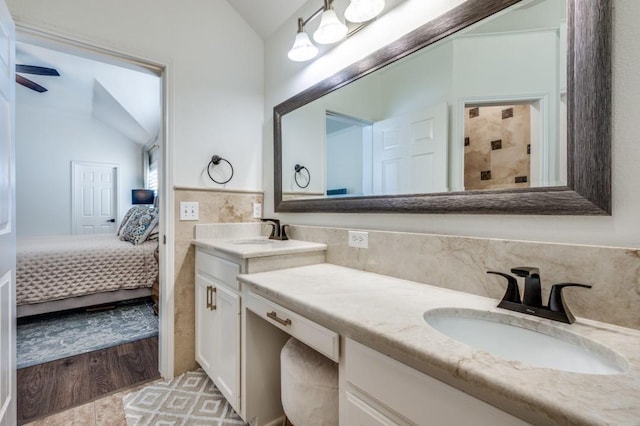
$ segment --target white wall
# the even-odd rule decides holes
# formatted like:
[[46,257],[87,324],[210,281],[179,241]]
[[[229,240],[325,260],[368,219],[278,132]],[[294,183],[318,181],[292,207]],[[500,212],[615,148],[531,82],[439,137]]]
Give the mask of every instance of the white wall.
[[169,64],[172,92],[168,94],[174,101],[170,119],[173,138],[173,186],[221,187],[209,180],[206,174],[206,166],[212,155],[217,154],[233,162],[235,177],[225,188],[258,190],[262,188],[262,157],[261,146],[263,122],[263,44],[261,39],[239,16],[225,0],[192,0],[184,3],[168,0],[141,0],[133,2],[124,0],[97,0],[86,2],[71,0],[57,0],[54,5],[37,0],[7,0],[8,6],[17,24],[25,24],[92,43],[96,45]]
[[[637,143],[637,136],[640,132],[640,121],[634,118],[640,106],[640,52],[637,48],[637,40],[640,36],[640,28],[636,25],[640,16],[640,2],[633,0],[616,0],[614,9],[613,36],[613,214],[607,217],[480,215],[410,215],[386,214],[279,214],[280,219],[288,223],[421,232],[452,235],[504,238],[535,241],[578,243],[618,246],[640,246],[640,227],[637,222],[640,209],[640,180],[637,176],[640,154]],[[294,35],[290,23],[286,23],[265,43],[265,114],[270,118],[273,106],[352,63],[374,50],[417,27],[420,23],[462,2],[409,0],[360,32],[309,64],[300,64],[289,61],[286,56]],[[273,215],[273,201],[272,122],[268,121],[264,127],[265,173],[265,216]],[[307,16],[316,3],[310,0],[300,11],[299,16]]]
[[[474,35],[455,39],[453,43],[453,108],[451,120],[454,126],[452,141],[461,141],[464,137],[464,102],[494,102],[499,99],[504,102],[515,99],[540,100],[544,101],[543,114],[545,130],[541,136],[540,144],[532,146],[537,154],[542,153],[546,166],[550,171],[545,173],[545,186],[555,186],[566,185],[566,176],[558,177],[558,136],[560,92],[558,77],[558,57],[563,56],[559,52],[559,39],[556,29],[518,32],[484,35]],[[453,143],[450,149],[452,159],[450,173],[450,189],[457,190],[464,188],[464,145]]]
[[[326,189],[333,189],[326,185],[327,156],[326,141],[326,113],[329,111],[369,121],[375,121],[380,119],[380,80],[376,75],[369,78],[363,78],[343,88],[308,104],[282,117],[283,175],[283,192],[291,192],[324,193]],[[295,164],[303,164],[313,174],[309,187],[302,189],[295,185],[293,172]]]
[[380,76],[382,92],[381,108],[381,114],[378,120],[387,119],[394,116],[399,116],[445,103],[452,107],[452,88],[454,75],[453,68],[454,61],[453,52],[453,43],[447,41],[422,51],[416,55],[410,56],[410,60],[403,60],[384,68]]
[[[313,102],[283,117],[283,129],[282,138],[285,154],[282,159],[283,172],[282,177],[282,193],[305,193],[324,194],[325,188],[326,151],[325,146],[325,120],[326,115],[324,105],[317,102]],[[295,168],[296,164],[306,166],[311,176],[310,185],[303,189],[296,185],[294,177]]]
[[18,237],[38,235],[62,235],[71,233],[71,161],[79,161],[114,164],[119,165],[118,222],[131,205],[131,189],[142,187],[142,147],[118,132],[89,116],[21,102],[18,90],[16,110],[16,185],[17,233]]

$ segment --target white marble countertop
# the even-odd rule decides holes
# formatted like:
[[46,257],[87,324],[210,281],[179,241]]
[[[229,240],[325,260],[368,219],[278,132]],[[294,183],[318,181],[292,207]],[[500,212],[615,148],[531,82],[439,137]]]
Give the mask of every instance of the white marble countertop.
[[245,236],[241,237],[222,239],[214,238],[197,238],[192,242],[195,246],[224,253],[245,259],[250,258],[301,253],[320,251],[325,251],[327,247],[326,244],[295,240],[270,240],[266,237],[248,237]]
[[[348,336],[534,424],[580,425],[640,425],[640,331],[578,318],[576,323],[569,325],[498,309],[496,300],[432,286],[328,264],[315,265],[239,276],[240,280],[262,295],[343,335]],[[469,309],[486,312],[488,316],[508,313],[516,322],[537,323],[539,329],[549,334],[570,334],[584,337],[606,346],[628,362],[628,368],[624,373],[615,375],[589,375],[527,366],[515,361],[509,361],[460,343],[440,333],[425,323],[423,316],[425,311],[440,308]]]

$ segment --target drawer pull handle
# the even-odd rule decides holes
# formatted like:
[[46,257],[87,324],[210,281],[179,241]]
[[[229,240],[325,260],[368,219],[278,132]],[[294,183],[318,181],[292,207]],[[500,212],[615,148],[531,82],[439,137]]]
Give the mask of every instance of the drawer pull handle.
[[270,318],[284,326],[288,326],[292,323],[290,319],[284,319],[284,320],[278,317],[276,312],[274,311],[270,312],[265,315]]
[[217,289],[216,287],[211,286],[207,286],[207,293],[206,308],[211,310],[215,310],[217,305],[213,304],[213,293],[216,293]]

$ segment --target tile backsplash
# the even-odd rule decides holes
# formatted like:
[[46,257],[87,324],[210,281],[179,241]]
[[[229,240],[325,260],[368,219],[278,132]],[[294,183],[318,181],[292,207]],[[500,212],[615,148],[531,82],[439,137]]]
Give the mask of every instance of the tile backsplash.
[[[640,329],[640,249],[546,243],[379,231],[368,231],[369,249],[361,249],[348,246],[348,229],[302,226],[291,226],[288,233],[291,238],[328,244],[326,256],[328,263],[339,265],[498,299],[502,298],[507,284],[503,278],[486,274],[488,270],[510,273],[511,268],[519,266],[532,266],[540,269],[543,291],[543,301],[546,305],[551,284],[569,282],[593,285],[592,289],[574,288],[565,289],[565,301],[576,316],[633,328]],[[520,287],[523,288],[523,278],[519,278]]]

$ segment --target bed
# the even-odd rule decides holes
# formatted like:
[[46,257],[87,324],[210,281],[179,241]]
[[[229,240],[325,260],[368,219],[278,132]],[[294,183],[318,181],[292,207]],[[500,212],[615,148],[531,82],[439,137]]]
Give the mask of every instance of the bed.
[[151,288],[158,280],[157,238],[153,238],[150,232],[141,233],[133,230],[134,241],[122,240],[122,231],[128,217],[126,216],[117,234],[66,235],[56,236],[18,238],[17,245],[16,291],[17,316],[21,317],[142,297],[151,295]]

